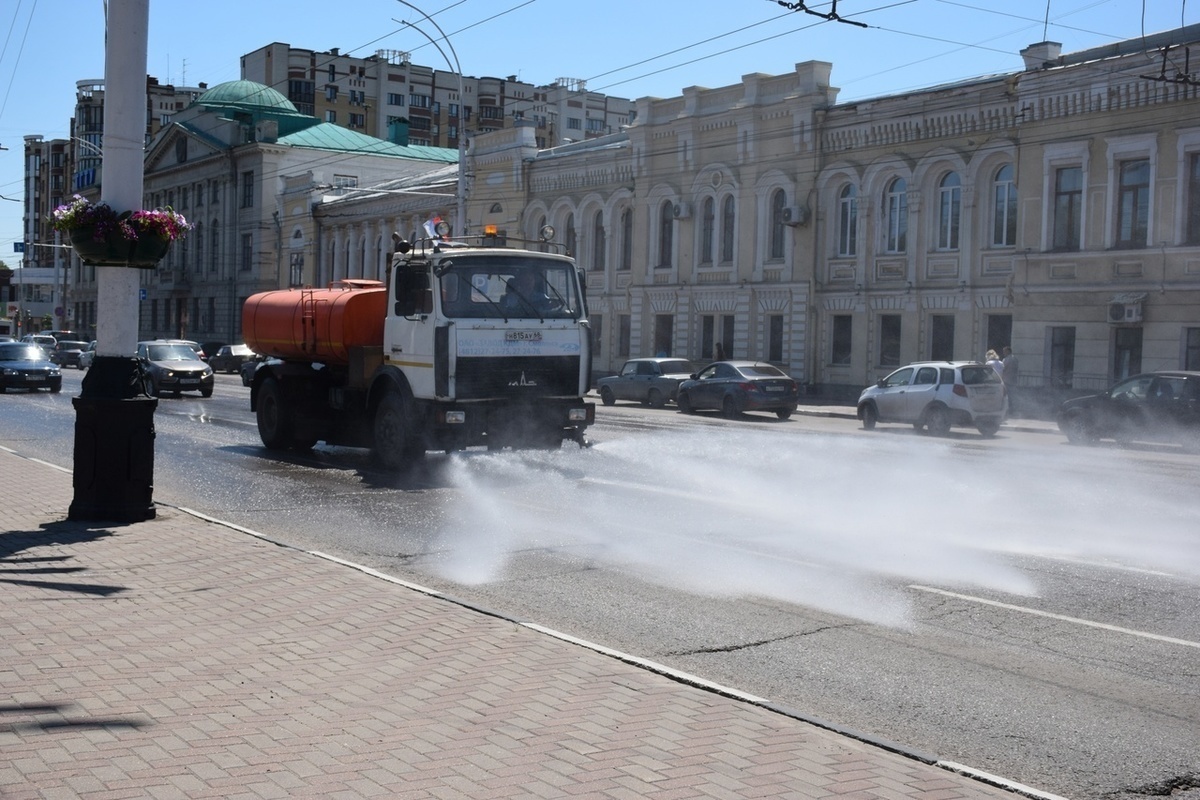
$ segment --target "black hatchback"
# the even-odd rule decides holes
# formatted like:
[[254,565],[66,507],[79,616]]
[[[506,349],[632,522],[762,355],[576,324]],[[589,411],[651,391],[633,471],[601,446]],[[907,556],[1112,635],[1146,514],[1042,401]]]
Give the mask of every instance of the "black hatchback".
[[1067,400],[1062,404],[1057,415],[1058,426],[1071,443],[1089,443],[1101,439],[1114,439],[1118,441],[1147,441],[1177,443],[1193,447],[1200,444],[1200,372],[1184,371],[1160,371],[1132,376],[1121,381],[1104,393]]

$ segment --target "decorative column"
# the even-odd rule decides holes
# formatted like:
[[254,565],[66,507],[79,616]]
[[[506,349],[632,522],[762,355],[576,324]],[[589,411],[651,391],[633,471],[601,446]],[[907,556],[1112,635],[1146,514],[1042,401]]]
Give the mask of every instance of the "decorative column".
[[[156,517],[152,499],[154,448],[153,416],[158,400],[145,394],[139,363],[135,356],[139,325],[139,270],[123,266],[97,266],[97,355],[82,384],[81,396],[72,399],[76,412],[73,483],[74,497],[67,518],[76,520],[135,522]],[[143,195],[146,82],[149,0],[107,0],[104,123],[101,200],[116,209],[139,209]]]

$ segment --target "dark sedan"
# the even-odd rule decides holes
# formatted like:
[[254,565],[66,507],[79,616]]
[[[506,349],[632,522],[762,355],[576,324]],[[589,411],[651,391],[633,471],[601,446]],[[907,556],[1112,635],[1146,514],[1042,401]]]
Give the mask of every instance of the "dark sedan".
[[61,392],[62,382],[61,368],[57,365],[49,361],[44,350],[36,344],[21,342],[0,342],[0,393],[12,389],[48,389],[51,393]]
[[83,341],[59,339],[50,352],[50,360],[61,367],[72,366],[78,368],[81,354],[88,348],[88,343]]
[[734,418],[746,411],[772,411],[781,419],[788,419],[798,406],[798,383],[779,368],[768,363],[748,361],[721,361],[712,363],[680,385],[676,401],[681,412],[690,413],[702,409],[718,409],[726,418]]
[[1058,426],[1071,443],[1087,443],[1109,438],[1124,442],[1134,440],[1177,443],[1193,446],[1200,444],[1200,372],[1176,371],[1161,371],[1136,375],[1119,382],[1104,393],[1067,400],[1061,406],[1057,416]]
[[242,364],[254,358],[255,354],[246,344],[222,345],[207,359],[214,372],[223,372],[232,373],[239,372]]

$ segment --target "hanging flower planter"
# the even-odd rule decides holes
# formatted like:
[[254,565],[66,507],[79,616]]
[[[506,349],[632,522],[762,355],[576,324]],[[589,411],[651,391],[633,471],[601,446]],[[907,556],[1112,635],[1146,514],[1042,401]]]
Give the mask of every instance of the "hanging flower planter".
[[105,203],[94,204],[77,194],[71,202],[57,207],[52,214],[50,221],[53,228],[68,234],[72,246],[84,264],[95,266],[120,266],[149,269],[154,269],[168,251],[172,241],[182,237],[194,226],[172,208],[117,212]]
[[146,269],[156,268],[159,262],[168,252],[171,240],[155,235],[143,235],[133,240],[125,239],[119,232],[102,235],[100,239],[96,239],[96,229],[91,227],[73,229],[70,233],[71,245],[84,264],[92,266],[122,266]]

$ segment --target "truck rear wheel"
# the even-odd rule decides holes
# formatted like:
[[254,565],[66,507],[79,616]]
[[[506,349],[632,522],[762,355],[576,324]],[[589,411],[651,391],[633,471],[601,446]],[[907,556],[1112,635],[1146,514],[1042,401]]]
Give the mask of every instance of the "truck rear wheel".
[[257,425],[262,441],[267,448],[273,450],[286,449],[292,445],[293,437],[293,426],[290,413],[282,396],[282,390],[278,379],[274,377],[266,377],[259,388],[257,404]]
[[376,463],[389,470],[399,470],[424,456],[424,451],[412,409],[412,404],[406,402],[398,391],[389,391],[381,399],[376,409],[373,422],[372,456]]

